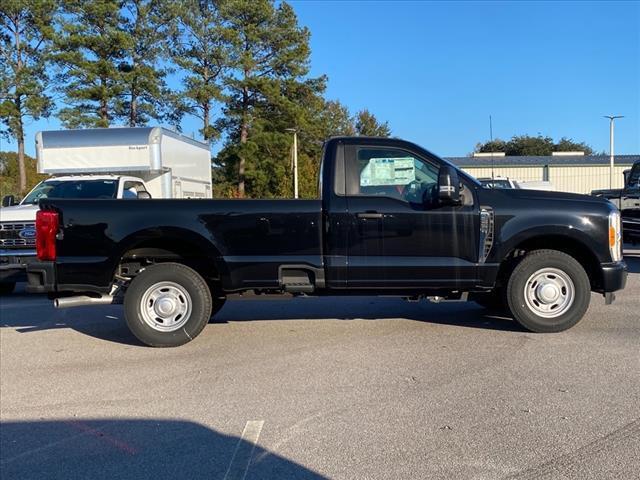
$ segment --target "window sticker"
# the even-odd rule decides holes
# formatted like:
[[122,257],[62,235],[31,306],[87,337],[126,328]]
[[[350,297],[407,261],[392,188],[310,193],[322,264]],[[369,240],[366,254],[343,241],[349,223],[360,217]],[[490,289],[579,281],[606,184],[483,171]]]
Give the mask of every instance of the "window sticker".
[[406,185],[416,180],[415,163],[413,157],[405,157],[401,158],[371,158],[360,174],[360,186],[366,186],[399,185]]

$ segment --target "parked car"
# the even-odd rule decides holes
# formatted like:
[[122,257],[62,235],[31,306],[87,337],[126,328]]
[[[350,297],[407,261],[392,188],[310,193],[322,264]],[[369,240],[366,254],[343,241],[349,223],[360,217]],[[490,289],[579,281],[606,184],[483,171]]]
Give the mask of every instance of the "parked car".
[[556,191],[555,187],[552,182],[548,181],[519,181],[517,184],[520,189],[536,190],[549,191]]
[[35,260],[35,220],[38,200],[46,198],[102,199],[107,198],[211,198],[211,157],[208,145],[165,129],[164,128],[124,128],[48,131],[36,133],[36,154],[39,173],[54,175],[39,184],[18,204],[13,196],[4,196],[0,213],[0,294],[8,294],[14,290],[16,282],[26,280],[26,265]]
[[608,201],[587,195],[514,189],[487,189],[469,175],[417,145],[397,139],[348,137],[331,139],[324,144],[319,200],[221,200],[199,201],[154,200],[135,202],[100,200],[81,201],[42,199],[36,223],[38,262],[28,266],[29,291],[49,292],[58,307],[123,303],[126,321],[133,334],[148,346],[178,346],[194,339],[231,294],[350,295],[392,295],[414,299],[465,299],[469,295],[478,303],[506,308],[521,325],[534,332],[558,332],[574,326],[586,313],[593,290],[604,295],[606,304],[614,301],[614,292],[625,287],[627,268],[622,258],[619,211]]
[[519,188],[517,182],[507,177],[498,176],[491,178],[490,177],[484,178],[477,178],[483,187],[488,188],[513,189]]
[[630,170],[626,171],[624,187],[620,189],[594,190],[590,194],[605,198],[610,201],[620,209],[622,216],[623,232],[624,240],[629,242],[636,243],[640,242],[640,161],[636,161]]

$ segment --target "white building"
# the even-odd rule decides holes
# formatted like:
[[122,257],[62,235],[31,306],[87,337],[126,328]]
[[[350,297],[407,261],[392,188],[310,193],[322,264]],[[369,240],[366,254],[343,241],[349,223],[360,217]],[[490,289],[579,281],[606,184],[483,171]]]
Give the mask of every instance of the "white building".
[[[506,156],[502,154],[497,154],[492,158],[486,155],[473,157],[449,157],[448,160],[476,178],[492,177],[492,163],[493,165],[493,175],[507,177],[517,181],[550,181],[558,191],[562,191],[578,193],[589,193],[593,190],[609,188],[609,173],[610,157],[605,155],[580,155],[576,152],[568,152],[575,155],[565,154],[550,156]],[[623,171],[630,168],[634,162],[640,159],[640,155],[615,155],[613,188],[623,188]]]

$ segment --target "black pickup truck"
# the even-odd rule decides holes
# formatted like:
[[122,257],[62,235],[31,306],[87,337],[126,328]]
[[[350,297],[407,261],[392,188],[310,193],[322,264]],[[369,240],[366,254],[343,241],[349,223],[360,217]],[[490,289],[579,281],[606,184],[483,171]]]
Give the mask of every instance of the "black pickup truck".
[[622,259],[620,214],[607,200],[589,196],[544,191],[485,189],[475,179],[418,145],[396,139],[334,137],[325,143],[319,185],[319,200],[94,200],[43,200],[37,218],[37,251],[40,261],[28,267],[29,290],[50,293],[58,307],[123,302],[127,324],[140,341],[153,346],[178,346],[196,337],[230,294],[253,295],[280,294],[303,295],[392,295],[415,299],[472,299],[483,305],[508,310],[523,327],[536,332],[557,332],[572,327],[586,314],[592,291],[603,294],[608,304],[626,283],[627,269]]
[[623,228],[623,240],[634,243],[640,242],[640,161],[636,161],[630,170],[625,170],[625,176],[624,187],[620,189],[594,190],[590,194],[601,197],[606,198],[617,206],[621,212]]

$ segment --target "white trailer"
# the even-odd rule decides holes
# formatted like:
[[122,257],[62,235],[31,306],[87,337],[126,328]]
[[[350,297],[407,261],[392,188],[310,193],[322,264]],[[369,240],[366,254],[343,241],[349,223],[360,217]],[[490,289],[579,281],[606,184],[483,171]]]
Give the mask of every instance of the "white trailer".
[[211,163],[211,153],[208,145],[161,127],[139,127],[137,128],[107,128],[76,130],[44,131],[36,134],[36,154],[39,173],[57,176],[62,175],[126,175],[142,178],[152,198],[212,198]]

